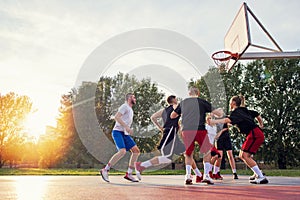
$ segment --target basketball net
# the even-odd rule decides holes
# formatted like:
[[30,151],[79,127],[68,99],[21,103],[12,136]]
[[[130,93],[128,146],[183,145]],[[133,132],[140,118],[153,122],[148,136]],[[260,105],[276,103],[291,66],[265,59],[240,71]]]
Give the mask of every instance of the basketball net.
[[231,53],[233,52],[222,50],[224,51],[219,51],[212,54],[212,58],[219,69],[220,72],[224,72],[229,70],[228,64],[229,66],[230,59],[234,59],[234,60],[238,59],[238,53]]

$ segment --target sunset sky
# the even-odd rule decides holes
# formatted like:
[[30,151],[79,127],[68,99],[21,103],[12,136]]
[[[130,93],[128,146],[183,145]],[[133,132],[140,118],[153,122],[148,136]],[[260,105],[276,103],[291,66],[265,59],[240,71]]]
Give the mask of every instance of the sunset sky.
[[[214,52],[223,48],[225,34],[243,2],[239,0],[221,1],[193,0],[189,1],[177,0],[130,0],[126,1],[120,0],[111,1],[101,0],[76,1],[66,0],[41,1],[36,0],[1,0],[0,6],[0,94],[11,92],[23,95],[27,95],[32,99],[34,107],[37,111],[27,120],[34,135],[43,134],[46,125],[55,125],[55,119],[57,115],[61,95],[68,92],[74,86],[79,72],[87,57],[102,43],[115,36],[125,32],[143,28],[153,28],[171,30],[186,36],[201,46],[208,56]],[[300,28],[299,24],[300,14],[300,1],[294,0],[287,1],[283,0],[265,0],[263,1],[249,1],[247,4],[284,50],[295,51],[300,49]],[[128,72],[126,65],[137,66],[153,64],[175,67],[187,65],[173,56],[162,53],[137,52],[115,62],[108,74],[112,75],[118,71]],[[192,73],[183,75],[185,79],[193,78]]]

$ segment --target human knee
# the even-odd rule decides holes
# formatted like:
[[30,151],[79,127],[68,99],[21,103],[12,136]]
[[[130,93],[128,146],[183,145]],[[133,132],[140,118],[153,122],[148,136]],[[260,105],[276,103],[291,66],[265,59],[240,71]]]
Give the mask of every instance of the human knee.
[[239,158],[243,160],[250,158],[251,155],[244,152],[243,152],[239,154]]
[[140,152],[139,148],[135,147],[137,148],[132,148],[131,151],[132,153],[137,154],[138,154],[139,156]]
[[119,152],[118,152],[121,157],[123,157],[126,153],[126,149],[124,148],[122,149],[120,149]]

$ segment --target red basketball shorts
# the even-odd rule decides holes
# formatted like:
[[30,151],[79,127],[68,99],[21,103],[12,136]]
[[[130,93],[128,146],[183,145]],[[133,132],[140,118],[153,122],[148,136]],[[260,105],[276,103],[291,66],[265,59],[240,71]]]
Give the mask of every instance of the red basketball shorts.
[[221,156],[220,152],[219,152],[215,146],[213,146],[210,151],[211,151],[211,156],[219,155],[218,156],[219,159]]
[[182,132],[182,139],[183,139],[186,151],[186,155],[190,156],[193,152],[195,147],[195,142],[197,142],[199,144],[200,148],[200,153],[207,153],[212,147],[212,146],[209,141],[208,135],[207,134],[207,130],[185,130],[183,131]]
[[241,150],[245,152],[252,153],[250,154],[255,154],[261,145],[263,144],[264,140],[264,134],[262,130],[258,127],[257,127],[252,130],[251,130],[247,136],[245,141],[242,146]]

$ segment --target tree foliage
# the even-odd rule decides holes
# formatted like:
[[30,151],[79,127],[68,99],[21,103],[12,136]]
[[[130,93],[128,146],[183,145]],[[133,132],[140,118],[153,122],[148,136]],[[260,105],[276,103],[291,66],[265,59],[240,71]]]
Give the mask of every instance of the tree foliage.
[[0,169],[6,161],[10,161],[10,163],[20,160],[22,155],[20,153],[23,146],[25,137],[24,134],[24,128],[23,123],[27,116],[32,110],[32,102],[28,96],[21,96],[14,93],[9,93],[5,95],[0,95]]
[[118,107],[125,102],[125,97],[126,93],[132,92],[135,94],[137,101],[136,105],[133,106],[134,116],[133,126],[134,132],[133,136],[142,153],[143,152],[148,152],[154,149],[156,144],[160,137],[157,133],[156,129],[151,122],[150,117],[153,113],[162,108],[164,94],[158,91],[157,85],[155,83],[151,83],[151,79],[145,79],[139,80],[134,77],[127,74],[119,73],[114,77],[101,77],[97,84],[96,97],[96,112],[100,127],[106,134],[108,138],[111,138],[111,133],[114,123],[115,123],[112,117],[117,111]]
[[270,60],[256,61],[251,63],[246,67],[244,80],[242,90],[247,98],[249,106],[261,112],[261,114],[264,119],[265,127],[264,131],[266,138],[265,148],[262,149],[262,157],[269,162],[274,161],[277,166],[281,169],[285,169],[288,166],[294,166],[299,164],[300,152],[299,115],[299,101],[300,97],[299,94],[300,84],[299,80],[300,64],[300,59],[283,59],[281,60]]
[[[299,165],[300,151],[299,119],[299,91],[300,87],[299,78],[299,59],[283,59],[281,60],[260,60],[254,61],[246,65],[238,64],[229,73],[221,72],[221,81],[224,85],[226,93],[226,101],[224,110],[229,112],[228,102],[232,96],[241,94],[245,96],[248,108],[259,111],[263,117],[265,126],[264,131],[266,140],[263,148],[260,148],[255,158],[269,163],[273,163],[281,169],[285,169],[288,166],[295,166]],[[210,77],[217,77],[218,69],[212,68],[202,77],[196,81],[191,82],[190,85],[196,85],[201,91],[201,97],[207,99],[217,105],[222,105],[217,102],[224,100],[218,97],[218,95],[212,94],[209,88],[220,87],[220,79]],[[235,128],[231,132],[231,137],[235,147],[239,148],[244,138]],[[212,96],[216,97],[215,100]]]

